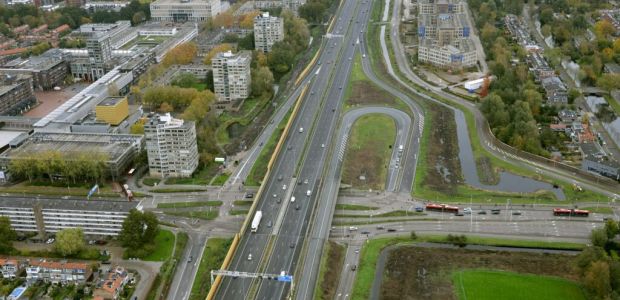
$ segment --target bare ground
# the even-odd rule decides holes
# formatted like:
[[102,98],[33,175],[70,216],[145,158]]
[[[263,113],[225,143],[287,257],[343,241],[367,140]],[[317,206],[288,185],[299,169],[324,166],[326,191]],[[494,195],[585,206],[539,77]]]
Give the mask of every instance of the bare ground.
[[392,250],[387,260],[381,292],[381,299],[388,300],[419,299],[455,299],[451,278],[451,273],[456,270],[467,268],[482,268],[560,277],[570,280],[578,280],[576,274],[572,268],[572,256],[553,254],[514,252],[481,251],[464,249],[450,249],[411,247],[402,247]]
[[460,162],[458,155],[458,143],[456,133],[456,124],[453,111],[440,105],[430,104],[427,111],[431,113],[432,124],[428,143],[426,161],[427,169],[427,173],[424,179],[423,184],[436,191],[448,194],[453,194],[457,192],[457,185],[462,181],[461,176]]
[[477,169],[481,184],[482,183],[488,185],[497,185],[500,179],[498,172],[494,169],[490,159],[485,156],[477,159],[476,161]]
[[321,283],[321,290],[323,291],[321,299],[334,299],[337,287],[341,269],[344,262],[345,247],[332,241],[328,241],[329,245],[329,251],[327,261],[327,268],[322,282]]
[[347,104],[354,106],[357,105],[367,105],[374,104],[391,105],[395,105],[396,103],[395,99],[387,94],[386,92],[378,88],[371,83],[367,81],[357,81],[352,83],[352,89],[350,97],[347,100]]

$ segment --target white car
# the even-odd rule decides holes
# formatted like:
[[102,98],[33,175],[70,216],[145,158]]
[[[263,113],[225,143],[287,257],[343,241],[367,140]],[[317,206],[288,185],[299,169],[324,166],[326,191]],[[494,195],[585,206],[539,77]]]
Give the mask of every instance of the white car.
[[311,192],[312,194],[311,190],[307,190],[306,194],[307,196],[311,196]]
[[285,183],[282,187],[283,190],[286,190],[287,186]]
[[248,260],[251,261],[252,259],[252,254],[249,254],[248,256]]
[[47,244],[50,244],[54,243],[55,239],[53,238],[51,238],[46,241]]
[[469,207],[463,209],[464,214],[470,214],[472,213],[472,209]]
[[349,226],[349,231],[354,231],[358,230],[358,228],[353,226],[351,226],[350,228]]
[[290,201],[293,202],[295,202],[295,198],[296,197],[292,196]]

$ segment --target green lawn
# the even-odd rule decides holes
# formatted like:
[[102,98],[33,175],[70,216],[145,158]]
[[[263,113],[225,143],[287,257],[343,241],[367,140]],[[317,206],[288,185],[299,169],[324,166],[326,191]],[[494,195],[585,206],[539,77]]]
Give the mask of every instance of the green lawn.
[[366,215],[350,214],[336,214],[333,216],[340,218],[373,218],[396,217],[419,216],[426,215],[426,213],[411,211],[399,210],[395,210],[397,211],[393,211],[379,214],[372,215],[364,214]]
[[593,213],[609,214],[613,214],[613,209],[610,207],[604,207],[600,206],[602,207],[584,207],[579,209],[588,210]]
[[211,182],[211,185],[215,185],[220,186],[224,185],[224,184],[228,179],[231,175],[230,173],[223,173],[223,174],[216,175],[218,176]]
[[218,217],[218,210],[214,210],[212,211],[184,211],[176,212],[168,211],[164,212],[165,214],[177,216],[190,218],[194,218],[206,220],[212,220]]
[[232,239],[216,238],[210,238],[207,242],[206,247],[203,253],[193,286],[192,286],[189,300],[201,300],[205,299],[211,286],[210,275],[210,270],[219,269],[231,244]]
[[452,276],[455,292],[461,300],[473,299],[478,300],[493,300],[497,299],[508,300],[518,300],[522,299],[535,300],[581,300],[586,298],[580,286],[573,282],[560,278],[500,271],[484,270],[466,270],[464,271],[454,272]]
[[229,213],[231,215],[244,215],[248,214],[249,210],[243,209],[232,209],[234,210],[230,210]]
[[207,84],[205,83],[196,83],[192,85],[192,88],[197,89],[195,90],[201,91],[205,90],[207,88]]
[[154,189],[150,191],[152,192],[157,193],[181,193],[200,192],[204,192],[207,190],[205,189],[196,189],[190,188],[192,189],[171,188],[162,188],[158,189]]
[[221,201],[196,201],[192,202],[179,202],[163,203],[159,203],[157,204],[157,208],[184,208],[193,207],[214,206],[220,206],[224,203]]
[[171,256],[175,241],[175,236],[172,232],[168,230],[160,229],[155,239],[155,251],[149,255],[143,258],[143,260],[150,261],[164,261]]
[[252,200],[236,200],[232,203],[236,206],[251,206],[253,202]]
[[[386,182],[387,168],[392,151],[391,145],[394,145],[396,134],[396,126],[394,121],[391,117],[381,114],[370,114],[360,117],[354,124],[350,136],[345,157],[342,182],[349,184],[352,183],[355,188],[366,189],[383,190]],[[360,175],[365,175],[365,180],[359,180]]]
[[376,210],[380,208],[378,207],[370,206],[351,204],[336,204],[336,210]]
[[142,183],[147,186],[155,186],[155,184],[160,184],[158,183],[162,180],[159,178],[157,178],[147,177],[143,179]]

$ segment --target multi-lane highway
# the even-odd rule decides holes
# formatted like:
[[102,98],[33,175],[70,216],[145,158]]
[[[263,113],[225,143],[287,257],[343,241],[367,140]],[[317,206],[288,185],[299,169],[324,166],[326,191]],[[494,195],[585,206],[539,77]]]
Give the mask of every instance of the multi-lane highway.
[[[328,146],[341,107],[340,103],[350,72],[354,50],[355,37],[351,31],[351,18],[357,13],[358,1],[349,0],[342,3],[330,36],[323,39],[324,47],[316,66],[311,72],[312,76],[307,95],[296,118],[271,171],[270,177],[266,179],[264,190],[258,204],[257,209],[263,212],[263,219],[257,233],[246,233],[241,240],[229,270],[248,272],[262,272],[278,274],[283,271],[288,274],[293,274],[303,242],[308,221],[316,196],[314,192],[319,184],[320,176],[327,153]],[[224,278],[217,295],[217,299],[243,299],[247,297],[255,297],[259,299],[281,299],[290,286],[280,282],[260,280]],[[279,224],[279,228],[268,227],[269,222],[273,226]],[[291,197],[295,197],[296,201],[291,203]],[[281,215],[279,209],[285,209]],[[283,205],[286,200],[289,205]],[[247,294],[252,290],[252,295]],[[300,162],[299,172],[297,168]]]

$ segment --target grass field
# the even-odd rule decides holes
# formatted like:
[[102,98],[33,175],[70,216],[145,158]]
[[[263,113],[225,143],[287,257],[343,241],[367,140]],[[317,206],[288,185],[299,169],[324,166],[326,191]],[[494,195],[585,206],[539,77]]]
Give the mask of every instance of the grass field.
[[351,204],[336,204],[336,210],[375,210],[379,209],[378,207],[361,205]]
[[232,209],[234,210],[230,210],[229,213],[231,215],[244,215],[248,214],[249,210],[245,209]]
[[164,261],[168,259],[172,254],[174,246],[175,240],[175,236],[172,232],[168,230],[160,229],[155,239],[155,251],[149,255],[143,258],[144,260],[149,261]]
[[192,189],[194,188],[189,189],[169,188],[161,188],[159,189],[155,189],[151,190],[151,192],[156,193],[181,193],[200,192],[206,192],[206,189]]
[[170,211],[164,212],[165,214],[183,217],[191,218],[195,218],[205,220],[212,220],[218,217],[218,210],[214,210],[212,211],[180,211],[174,212]]
[[211,182],[211,186],[212,185],[222,186],[227,181],[231,174],[229,173],[218,174],[216,178]]
[[193,207],[214,206],[220,206],[224,203],[221,201],[196,201],[192,202],[179,202],[163,203],[159,203],[157,204],[157,208],[186,208]]
[[483,300],[493,300],[497,299],[508,300],[517,300],[521,299],[536,300],[577,300],[586,299],[584,294],[580,286],[573,282],[556,277],[540,276],[528,274],[521,274],[510,272],[474,269],[474,270],[457,271],[452,274],[452,279],[455,291],[459,299],[464,300],[470,299]]
[[253,202],[252,200],[234,200],[233,203],[236,206],[251,206]]
[[194,283],[192,287],[189,299],[192,300],[204,300],[211,286],[210,277],[210,271],[220,267],[232,242],[232,239],[214,238],[210,238],[207,242],[206,247],[203,253]]
[[579,209],[588,210],[594,213],[609,214],[613,214],[613,209],[610,207],[584,207]]
[[[354,188],[365,189],[384,190],[389,160],[392,151],[391,147],[394,143],[396,134],[396,128],[394,120],[391,117],[380,114],[371,114],[360,117],[354,124],[349,139],[345,158],[342,182],[353,185]],[[365,176],[365,180],[359,180],[361,175]]]

